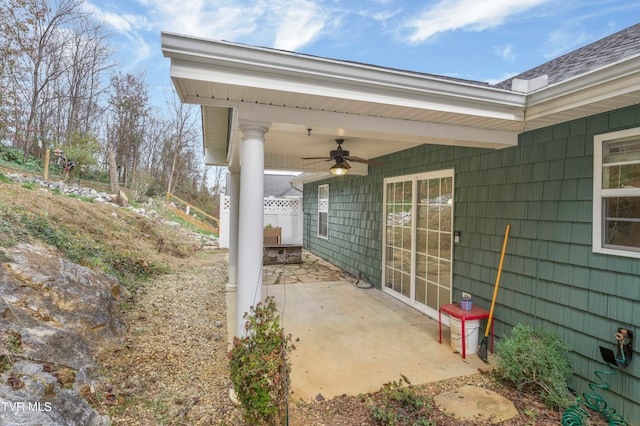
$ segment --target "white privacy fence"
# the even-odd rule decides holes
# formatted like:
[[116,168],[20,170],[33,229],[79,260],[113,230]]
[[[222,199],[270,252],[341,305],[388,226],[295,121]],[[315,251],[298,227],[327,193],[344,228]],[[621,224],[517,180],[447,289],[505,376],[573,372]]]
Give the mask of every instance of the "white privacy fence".
[[[303,218],[302,197],[295,197],[279,198],[269,197],[264,199],[264,226],[270,225],[275,228],[279,226],[282,230],[281,239],[281,244],[297,244],[302,245],[303,241]],[[224,248],[229,248],[230,197],[225,195],[221,194],[220,207],[220,230],[219,247]]]

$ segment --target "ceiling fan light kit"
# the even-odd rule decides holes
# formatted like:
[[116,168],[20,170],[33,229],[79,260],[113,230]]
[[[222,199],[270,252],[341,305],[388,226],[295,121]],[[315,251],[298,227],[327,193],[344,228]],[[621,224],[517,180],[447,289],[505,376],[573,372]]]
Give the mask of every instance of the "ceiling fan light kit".
[[334,175],[339,176],[346,175],[348,172],[348,168],[342,163],[337,163],[330,168],[330,172]]
[[338,144],[338,149],[330,151],[330,157],[306,157],[301,159],[306,160],[316,160],[335,161],[335,164],[330,168],[330,172],[334,175],[339,176],[347,174],[348,170],[351,167],[347,161],[352,161],[367,164],[373,166],[382,166],[383,163],[375,161],[363,159],[364,158],[350,156],[349,151],[343,150],[341,146],[345,139],[336,139],[336,143]]

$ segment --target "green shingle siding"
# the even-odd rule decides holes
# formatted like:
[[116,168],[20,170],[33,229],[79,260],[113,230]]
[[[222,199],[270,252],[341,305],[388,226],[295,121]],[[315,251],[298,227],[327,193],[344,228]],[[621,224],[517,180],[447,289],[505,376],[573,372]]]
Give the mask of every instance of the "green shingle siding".
[[587,134],[597,134],[604,133],[610,130],[611,126],[609,126],[609,118],[610,114],[603,114],[599,115],[593,116],[587,118]]
[[578,180],[577,189],[577,200],[585,200],[592,201],[593,197],[593,179],[591,178]]
[[586,137],[583,133],[576,136],[569,136],[567,143],[567,158],[584,156],[586,153],[585,149],[586,145]]
[[591,245],[592,234],[591,236],[592,228],[591,223],[573,223],[571,230],[571,237],[570,241],[574,243],[579,244]]
[[557,125],[551,128],[553,132],[553,140],[560,140],[566,138],[568,138],[571,134],[571,127],[569,123],[565,123]]
[[546,143],[546,147],[545,158],[544,160],[549,161],[557,160],[559,159],[564,160],[566,157],[567,145],[567,141],[565,136],[564,139],[556,139]]
[[549,162],[549,173],[548,178],[553,181],[558,181],[562,180],[565,172],[565,162],[564,158],[559,160],[554,160]]
[[579,178],[592,178],[593,170],[593,157],[574,157],[572,158],[567,158],[564,162],[564,175],[563,175],[565,179]]
[[[593,180],[593,135],[640,126],[640,105],[520,134],[518,146],[499,150],[425,145],[381,158],[385,166],[371,169],[367,177],[348,176],[305,185],[305,247],[352,273],[362,272],[366,279],[379,287],[381,283],[382,234],[385,226],[382,208],[383,178],[450,168],[455,168],[454,228],[462,233],[460,243],[454,245],[453,286],[454,299],[464,290],[470,292],[479,306],[489,307],[496,276],[505,225],[509,222],[512,227],[496,309],[496,332],[498,336],[507,334],[514,325],[521,323],[554,330],[573,348],[572,359],[575,376],[571,382],[578,392],[585,392],[587,382],[594,380],[593,369],[603,369],[598,346],[602,345],[615,349],[613,335],[618,326],[627,326],[640,333],[640,260],[593,253],[591,248]],[[606,400],[629,420],[640,419],[640,363],[634,363],[615,379],[617,383]],[[317,239],[317,184],[330,185],[329,240]]]
[[[577,266],[584,267],[588,266],[588,259],[591,254],[591,248],[590,246],[574,244],[569,244],[569,258],[572,264]],[[586,272],[586,269],[579,269],[581,270]]]
[[536,164],[533,168],[532,182],[546,181],[548,180],[549,170],[549,164],[545,162],[543,163]]
[[622,110],[610,114],[610,125],[613,127],[625,127],[634,125],[636,122],[636,113],[637,109],[633,109],[628,109]]
[[553,140],[554,128],[552,127],[546,127],[548,128],[541,129],[538,131],[533,133],[534,143],[538,146],[545,146],[540,143]]

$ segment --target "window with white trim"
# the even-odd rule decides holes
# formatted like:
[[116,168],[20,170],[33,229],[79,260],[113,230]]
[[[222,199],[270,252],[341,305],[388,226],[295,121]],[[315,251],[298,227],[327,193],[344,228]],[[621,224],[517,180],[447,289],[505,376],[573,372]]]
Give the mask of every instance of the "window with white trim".
[[621,131],[598,135],[594,136],[594,190],[593,213],[593,252],[640,258],[640,127]]
[[329,184],[318,186],[318,236],[327,239],[328,237],[328,222],[329,200]]

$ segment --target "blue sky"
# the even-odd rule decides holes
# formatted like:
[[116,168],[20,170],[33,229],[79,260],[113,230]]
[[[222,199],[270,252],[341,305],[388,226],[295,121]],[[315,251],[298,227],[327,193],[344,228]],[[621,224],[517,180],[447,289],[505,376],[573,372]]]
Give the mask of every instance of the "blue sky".
[[640,2],[633,0],[440,0],[432,1],[362,0],[87,0],[85,6],[96,20],[103,22],[110,33],[121,70],[129,73],[145,72],[152,96],[156,103],[164,99],[163,89],[170,85],[169,60],[162,57],[160,37],[162,31],[288,50],[319,56],[440,75],[495,83],[632,25],[640,21]]

